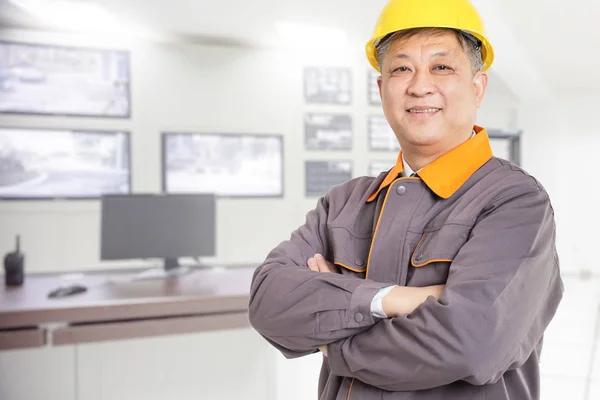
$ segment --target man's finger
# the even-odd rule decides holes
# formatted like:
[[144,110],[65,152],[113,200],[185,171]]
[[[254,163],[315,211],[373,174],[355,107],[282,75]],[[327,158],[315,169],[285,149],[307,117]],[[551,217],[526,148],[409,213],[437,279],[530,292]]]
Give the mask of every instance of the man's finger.
[[329,273],[334,272],[329,266],[327,262],[322,255],[316,253],[315,258],[320,272],[327,272]]
[[308,262],[307,263],[308,267],[313,271],[318,272],[320,272],[320,270],[316,260],[314,259],[316,258],[309,258]]

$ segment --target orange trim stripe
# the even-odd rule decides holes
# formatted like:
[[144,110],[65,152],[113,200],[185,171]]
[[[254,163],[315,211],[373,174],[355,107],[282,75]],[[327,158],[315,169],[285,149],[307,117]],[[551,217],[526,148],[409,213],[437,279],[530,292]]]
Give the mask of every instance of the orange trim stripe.
[[344,264],[338,262],[334,262],[334,264],[349,270],[351,271],[360,273],[365,272],[365,269],[359,270],[352,268]]
[[[371,258],[373,246],[373,244],[376,238],[381,219],[382,215],[383,215],[386,203],[390,193],[389,190],[386,194],[382,207],[381,211],[380,211],[376,226],[371,243],[366,268],[365,280],[366,278],[367,280]],[[392,185],[397,181],[409,179],[419,179],[417,178],[404,178],[402,177],[395,180],[391,183]]]
[[422,264],[415,264],[413,260],[412,263],[413,267],[418,268],[423,267],[429,264],[436,262],[453,262],[453,260],[437,259],[433,259],[435,260],[429,260],[426,262]]
[[434,262],[453,262],[453,260],[439,259],[429,260],[424,263],[420,264],[416,264],[414,259],[415,255],[418,251],[417,251],[419,248],[425,236],[425,234],[423,234],[416,247],[415,248],[413,255],[411,258],[411,263],[415,268],[419,268],[427,265]]
[[[389,190],[386,194],[382,208],[380,212],[374,233],[373,238],[371,242],[366,268],[365,279],[367,279],[368,275],[371,258],[373,246],[378,230],[379,226],[387,201],[389,194]],[[352,387],[354,382],[354,378],[352,378],[348,393],[346,400],[350,399]],[[391,182],[392,185],[396,180],[411,179],[419,179],[417,178],[399,178]]]
[[354,382],[354,378],[352,378],[348,392],[347,399],[345,400],[349,400],[350,399],[352,387]]
[[[475,136],[471,138],[418,171],[418,175],[431,190],[439,196],[443,198],[449,198],[467,181],[472,174],[489,160],[492,156],[492,150],[486,130],[479,126],[474,126]],[[367,202],[373,201],[378,195],[381,190],[390,185],[398,174],[403,171],[402,152],[400,152],[396,164],[389,172],[380,186],[377,191],[370,196]]]
[[[390,171],[380,186],[380,188],[367,200],[369,202],[375,199],[381,190],[390,185],[393,185],[396,181],[405,180],[421,180],[417,177],[402,177],[395,179],[393,179],[403,172],[402,153],[400,152],[396,165]],[[380,223],[390,191],[387,191],[382,208],[379,215],[376,226],[371,243],[366,268],[365,279],[367,279],[371,262],[371,257],[373,248],[373,244],[376,238]],[[346,400],[350,400],[351,392],[354,381],[354,378],[352,378]]]

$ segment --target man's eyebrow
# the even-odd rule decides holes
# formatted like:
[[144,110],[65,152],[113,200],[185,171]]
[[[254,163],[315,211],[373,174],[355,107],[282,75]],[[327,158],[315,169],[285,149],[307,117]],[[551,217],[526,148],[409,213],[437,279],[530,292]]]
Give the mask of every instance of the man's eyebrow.
[[433,54],[432,54],[430,58],[444,57],[447,56],[451,55],[452,53],[448,51],[440,51]]
[[[446,51],[440,51],[435,53],[434,53],[429,57],[431,58],[435,58],[449,56],[453,53],[452,52]],[[404,59],[408,59],[412,58],[407,54],[403,53],[397,53],[393,55],[393,58]]]

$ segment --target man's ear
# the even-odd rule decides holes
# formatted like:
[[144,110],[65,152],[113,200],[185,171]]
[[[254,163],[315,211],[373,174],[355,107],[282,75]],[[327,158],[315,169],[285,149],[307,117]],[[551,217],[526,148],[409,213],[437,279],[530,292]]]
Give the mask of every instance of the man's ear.
[[473,78],[473,82],[476,98],[476,102],[478,109],[482,102],[487,88],[488,80],[488,74],[483,71],[478,71]]
[[377,78],[377,83],[379,91],[380,97],[381,101],[382,99],[382,81],[383,79],[381,75]]

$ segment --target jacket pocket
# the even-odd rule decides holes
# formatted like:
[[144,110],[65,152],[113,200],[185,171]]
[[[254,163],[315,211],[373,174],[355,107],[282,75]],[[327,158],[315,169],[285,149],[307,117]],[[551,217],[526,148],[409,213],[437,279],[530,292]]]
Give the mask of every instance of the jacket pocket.
[[331,250],[333,255],[333,260],[334,264],[346,270],[357,273],[364,273],[366,269],[371,242],[372,238],[357,238],[344,228],[331,228],[329,233],[330,235]]
[[451,263],[466,242],[471,231],[470,227],[462,225],[449,224],[443,226],[437,230],[424,232],[413,253],[411,259],[411,265],[416,268],[420,268],[436,262]]
[[419,287],[434,285],[445,284],[448,278],[450,267],[456,256],[468,239],[471,230],[468,226],[448,224],[436,230],[424,232],[420,240],[413,251],[407,273],[407,285]]

